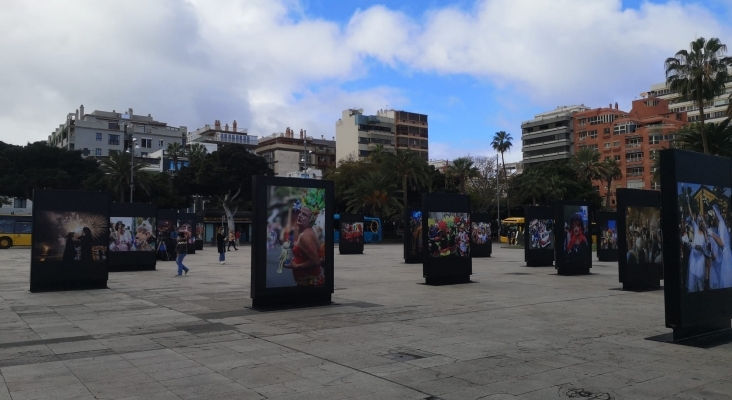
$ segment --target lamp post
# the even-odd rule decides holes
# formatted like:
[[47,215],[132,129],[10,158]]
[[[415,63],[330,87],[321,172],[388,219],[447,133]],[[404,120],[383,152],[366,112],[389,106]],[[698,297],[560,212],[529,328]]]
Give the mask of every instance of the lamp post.
[[[127,150],[131,156],[130,179],[130,203],[133,203],[134,181],[134,158],[135,154],[134,149],[140,147],[135,145],[137,138],[134,137],[134,125],[130,124],[133,129],[133,134],[130,134],[129,148]],[[127,124],[125,123],[123,124],[125,135],[127,135]]]
[[308,177],[309,179],[308,170],[308,160],[309,156],[312,152],[313,151],[308,151],[307,146],[307,139],[304,139],[303,142],[304,150],[303,155],[303,159],[302,157],[301,162],[304,162],[304,165],[303,174],[300,176],[304,178]]

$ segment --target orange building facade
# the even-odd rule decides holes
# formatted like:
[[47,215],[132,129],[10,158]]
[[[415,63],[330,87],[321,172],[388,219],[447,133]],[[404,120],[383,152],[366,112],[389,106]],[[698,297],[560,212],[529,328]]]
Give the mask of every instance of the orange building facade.
[[669,110],[669,102],[663,99],[652,97],[633,101],[631,112],[625,112],[618,109],[618,105],[576,113],[573,117],[575,129],[575,151],[587,147],[595,148],[601,153],[602,159],[613,158],[618,162],[623,178],[613,181],[610,188],[605,187],[606,182],[592,181],[604,201],[607,191],[610,190],[610,207],[615,205],[615,192],[617,188],[628,188],[660,190],[660,185],[652,182],[653,168],[652,156],[661,149],[670,147],[669,140],[673,140],[673,133],[688,123],[686,112],[673,112]]

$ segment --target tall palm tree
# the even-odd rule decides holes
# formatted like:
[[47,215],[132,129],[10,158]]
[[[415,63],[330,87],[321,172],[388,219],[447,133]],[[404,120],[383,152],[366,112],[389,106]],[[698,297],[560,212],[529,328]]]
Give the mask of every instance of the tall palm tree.
[[[728,157],[732,156],[732,126],[730,126],[731,119],[728,118],[719,123],[711,123],[705,124],[704,129],[707,140],[707,149],[709,154]],[[673,142],[677,147],[698,152],[703,152],[704,148],[699,131],[699,126],[695,122],[682,128],[678,131],[674,133],[674,138]]]
[[479,170],[474,165],[473,160],[469,157],[461,157],[454,160],[451,165],[447,168],[447,174],[456,178],[459,180],[461,194],[465,194],[466,184],[469,179],[479,177]]
[[606,182],[605,207],[609,209],[610,207],[610,196],[612,184],[612,180],[621,179],[622,177],[622,172],[619,163],[615,160],[611,158],[607,158],[601,163],[603,164],[600,172],[602,180]]
[[[493,149],[501,154],[501,158],[503,167],[504,177],[506,187],[508,187],[508,178],[505,165],[504,154],[507,150],[509,153],[512,146],[512,138],[511,134],[504,131],[495,132],[491,145]],[[510,218],[510,206],[509,201],[507,196],[507,205],[508,215]]]
[[577,151],[571,160],[570,163],[580,179],[592,181],[595,180],[602,179],[602,174],[604,169],[604,165],[600,160],[601,154],[594,148],[585,147]]
[[[112,191],[119,194],[120,198],[120,202],[124,202],[125,192],[130,186],[131,172],[131,157],[129,153],[123,152],[110,152],[109,157],[101,161],[100,169],[105,174],[107,183]],[[132,168],[134,172],[135,180],[136,185],[143,189],[144,191],[149,193],[149,175],[141,169],[145,166],[141,163],[136,163]]]
[[207,148],[203,144],[195,143],[190,145],[185,149],[185,153],[189,160],[193,162],[202,159],[208,152]]
[[428,164],[414,151],[397,149],[396,153],[387,153],[384,158],[383,165],[386,172],[398,182],[400,181],[403,199],[403,207],[407,209],[407,189],[410,182],[419,189],[429,185]]
[[174,170],[178,170],[178,161],[180,157],[184,155],[185,150],[181,144],[177,142],[169,143],[166,150],[168,156],[173,160],[174,166]]
[[666,82],[671,91],[678,92],[683,100],[694,100],[699,108],[700,118],[699,133],[702,138],[703,152],[710,153],[704,128],[705,121],[704,102],[713,100],[717,96],[723,94],[728,76],[728,67],[732,67],[732,57],[723,57],[728,47],[717,38],[712,38],[707,41],[704,37],[700,37],[690,43],[690,50],[679,50],[674,57],[667,58],[665,62]]
[[356,212],[363,211],[368,214],[370,211],[373,216],[380,217],[383,211],[398,210],[402,208],[396,196],[398,191],[396,183],[390,177],[378,172],[372,171],[368,173],[352,187],[345,192],[347,201],[347,212]]
[[373,163],[378,164],[382,162],[387,152],[383,145],[381,144],[377,144],[373,150],[370,153],[368,159]]

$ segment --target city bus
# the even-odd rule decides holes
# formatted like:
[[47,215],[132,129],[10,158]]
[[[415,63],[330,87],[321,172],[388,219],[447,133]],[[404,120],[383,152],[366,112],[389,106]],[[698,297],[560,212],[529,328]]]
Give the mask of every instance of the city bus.
[[[364,243],[380,243],[382,240],[382,226],[380,218],[364,217]],[[340,236],[340,218],[339,214],[335,214],[333,227],[334,231],[334,243],[338,243]]]
[[525,219],[524,217],[509,217],[501,221],[500,238],[500,243],[507,243],[510,241],[508,239],[510,235],[515,238],[516,232],[519,231],[523,232]]
[[32,215],[10,215],[4,214],[0,216],[0,249],[7,249],[13,246],[31,246],[32,221]]

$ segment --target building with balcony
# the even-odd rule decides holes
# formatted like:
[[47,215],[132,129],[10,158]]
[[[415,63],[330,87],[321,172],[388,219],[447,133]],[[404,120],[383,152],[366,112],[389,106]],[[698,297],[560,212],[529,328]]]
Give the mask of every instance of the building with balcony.
[[297,137],[292,129],[288,127],[284,133],[277,133],[259,138],[255,153],[265,158],[274,172],[278,176],[287,176],[292,173],[304,172],[317,177],[326,173],[328,168],[335,167],[336,163],[336,141],[328,140],[323,136],[319,139],[308,136],[306,130],[301,130]]
[[574,137],[573,114],[591,109],[582,105],[575,105],[573,106],[559,106],[555,110],[535,115],[534,119],[525,121],[521,124],[522,132],[521,138],[522,142],[523,164],[529,164],[555,160],[568,159],[572,157],[574,149],[573,147]]
[[615,192],[616,188],[661,189],[658,184],[651,182],[653,172],[653,159],[659,150],[669,147],[669,140],[673,140],[673,133],[688,123],[687,113],[670,111],[668,100],[653,97],[633,101],[630,113],[618,109],[617,102],[614,107],[592,109],[574,114],[575,138],[575,150],[586,148],[594,148],[600,152],[603,159],[612,158],[618,162],[623,177],[613,181],[611,188],[605,187],[603,182],[593,181],[594,185],[604,199],[608,189],[610,192],[611,206],[615,205]]
[[247,129],[238,128],[236,120],[234,120],[230,129],[228,123],[222,128],[220,120],[215,120],[214,126],[207,125],[192,132],[188,132],[187,144],[197,143],[214,146],[206,146],[209,152],[215,151],[218,146],[227,145],[240,145],[254,152],[258,144],[258,136],[249,135]]
[[[651,86],[650,91],[641,94],[642,97],[655,97],[669,101],[669,110],[672,112],[686,112],[688,115],[688,122],[700,122],[700,114],[696,101],[681,100],[679,94],[671,91],[665,83],[659,83]],[[723,121],[726,117],[725,113],[730,103],[730,95],[732,95],[732,77],[730,77],[725,84],[725,89],[723,94],[704,104],[705,123],[718,123]],[[732,68],[727,71],[732,75]]]
[[411,150],[417,152],[424,160],[428,162],[428,128],[427,115],[395,110],[378,110],[376,115],[363,115],[363,109],[350,109],[342,111],[342,118],[336,122],[336,146],[338,161],[350,157],[358,159],[368,157],[377,146],[381,146],[387,151],[393,152],[397,149]]
[[167,148],[168,144],[177,143],[185,145],[187,134],[186,126],[175,127],[169,126],[164,122],[156,121],[150,114],[146,116],[134,114],[131,108],[123,114],[114,110],[110,112],[96,110],[86,115],[82,104],[74,113],[67,114],[65,122],[52,132],[47,141],[48,145],[73,150],[80,150],[84,157],[107,157],[110,151],[123,151],[129,147],[129,140],[133,136],[138,139],[139,155],[145,157],[157,150]]

